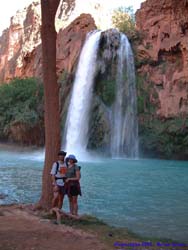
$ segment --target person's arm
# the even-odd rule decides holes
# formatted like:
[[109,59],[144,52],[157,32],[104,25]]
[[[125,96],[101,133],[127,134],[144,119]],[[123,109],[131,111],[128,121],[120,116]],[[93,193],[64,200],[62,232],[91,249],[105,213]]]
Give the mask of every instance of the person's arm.
[[70,181],[74,181],[78,180],[79,181],[81,177],[80,172],[80,170],[76,170],[76,177],[71,178],[67,178],[66,181],[66,182]]
[[53,164],[52,169],[50,175],[51,173],[52,185],[56,186],[54,185],[58,185],[56,183],[55,174],[56,176],[56,166],[57,165]]
[[56,185],[56,182],[55,175],[51,175],[52,183],[52,185]]

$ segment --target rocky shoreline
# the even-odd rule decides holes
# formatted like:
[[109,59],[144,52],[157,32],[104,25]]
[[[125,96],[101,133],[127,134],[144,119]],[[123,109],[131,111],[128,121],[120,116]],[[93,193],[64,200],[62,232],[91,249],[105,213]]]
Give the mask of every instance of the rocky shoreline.
[[36,146],[24,146],[16,143],[4,142],[0,142],[0,150],[7,150],[19,152],[23,152],[34,151],[43,149],[43,148]]

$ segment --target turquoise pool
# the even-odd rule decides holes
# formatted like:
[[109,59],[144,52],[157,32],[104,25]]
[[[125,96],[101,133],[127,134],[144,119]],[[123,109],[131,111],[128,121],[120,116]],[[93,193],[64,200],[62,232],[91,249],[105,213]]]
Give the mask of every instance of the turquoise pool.
[[[188,162],[182,161],[149,160],[147,159],[131,160],[123,159],[97,159],[97,161],[79,163],[82,167],[81,172],[82,177],[81,182],[83,196],[79,198],[80,213],[86,213],[94,215],[113,225],[120,227],[126,227],[136,233],[147,237],[164,238],[168,238],[182,242],[188,242]],[[43,165],[43,157],[42,152],[20,152],[0,151],[0,194],[6,194],[5,198],[0,200],[0,204],[8,204],[17,202],[30,203],[36,202],[40,197],[42,169]],[[65,200],[65,210],[68,206],[67,197]]]

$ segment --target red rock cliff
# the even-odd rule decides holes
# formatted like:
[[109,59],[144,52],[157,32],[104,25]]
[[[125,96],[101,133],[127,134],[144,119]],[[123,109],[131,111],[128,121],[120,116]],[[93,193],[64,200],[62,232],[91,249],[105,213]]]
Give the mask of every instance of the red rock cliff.
[[35,49],[41,42],[40,35],[40,7],[38,3],[33,3],[27,8],[22,11],[18,11],[16,15],[11,18],[11,23],[9,28],[3,32],[3,34],[0,39],[0,59],[1,57],[0,66],[0,82],[5,82],[10,80],[15,77],[20,77],[27,76],[29,77],[34,75],[37,70],[37,65],[32,65],[29,72],[25,68],[28,63],[30,63],[32,57]]
[[[16,16],[12,17],[10,27],[4,31],[2,36],[0,38],[0,83],[7,82],[16,77],[22,78],[29,77],[42,77],[42,71],[41,64],[42,62],[41,45],[40,29],[41,23],[40,4],[38,2],[33,3],[22,11],[17,12]],[[64,71],[71,73],[77,60],[86,35],[89,31],[96,29],[96,26],[93,18],[88,14],[82,14],[77,18],[68,26],[64,30],[60,30],[57,37],[57,70],[59,74]]]
[[153,86],[158,95],[158,100],[156,104],[152,95],[150,95],[150,101],[157,105],[157,116],[168,118],[180,115],[184,116],[188,115],[188,1],[166,0],[160,1],[152,0],[148,0],[141,4],[141,9],[136,12],[136,21],[138,29],[143,36],[143,40],[137,49],[137,58],[139,65],[138,73],[144,78],[146,84],[149,84]]

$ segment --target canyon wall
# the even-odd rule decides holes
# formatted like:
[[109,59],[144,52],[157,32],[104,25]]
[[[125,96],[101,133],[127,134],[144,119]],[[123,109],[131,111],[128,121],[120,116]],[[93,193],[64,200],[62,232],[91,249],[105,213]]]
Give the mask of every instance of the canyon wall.
[[29,77],[38,75],[38,63],[33,64],[28,66],[33,60],[36,56],[37,48],[41,42],[40,33],[40,27],[41,23],[40,16],[40,7],[38,3],[33,3],[26,8],[21,11],[18,11],[15,16],[11,18],[10,27],[5,30],[0,38],[0,59],[1,57],[0,66],[0,83],[9,81],[16,77]]
[[169,158],[186,159],[188,158],[188,76],[188,1],[165,0],[161,1],[149,0],[145,0],[136,14],[136,22],[138,33],[138,38],[134,45],[135,53],[135,60],[137,71],[138,110],[139,114],[139,122],[140,144],[141,152],[146,155],[150,154],[154,156]]
[[149,100],[158,107],[156,111],[158,116],[168,118],[181,115],[185,117],[188,113],[188,33],[188,2],[183,0],[178,2],[175,0],[168,0],[162,1],[148,0],[142,3],[141,8],[136,14],[136,19],[137,27],[142,37],[142,41],[137,50],[137,62],[139,66],[138,73],[144,77],[147,84],[152,84],[156,94],[158,95],[158,100],[156,103],[156,98],[151,95]]
[[[41,38],[40,33],[41,21],[40,6],[39,2],[34,2],[22,11],[18,11],[15,16],[11,18],[10,27],[4,31],[0,39],[0,83],[7,82],[17,77],[19,78],[32,77],[42,78],[42,69]],[[58,74],[65,70],[69,72],[71,71],[77,60],[87,33],[97,28],[96,27],[94,20],[89,14],[83,14],[78,17],[64,29],[60,29],[58,33],[57,40],[57,72]]]

